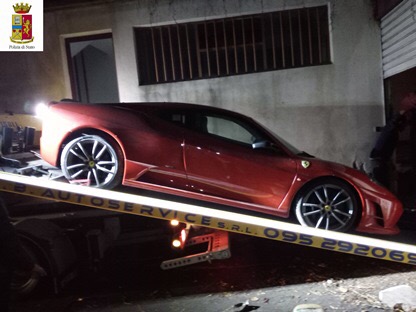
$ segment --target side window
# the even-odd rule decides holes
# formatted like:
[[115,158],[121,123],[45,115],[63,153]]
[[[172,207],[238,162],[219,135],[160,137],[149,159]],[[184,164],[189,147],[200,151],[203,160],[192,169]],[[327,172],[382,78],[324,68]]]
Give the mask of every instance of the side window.
[[254,127],[245,121],[231,116],[219,115],[211,113],[184,111],[185,112],[171,111],[165,111],[159,115],[160,118],[166,121],[186,128],[196,132],[208,134],[236,142],[251,145],[255,142],[261,141],[263,139],[263,135]]
[[183,113],[169,111],[165,111],[165,112],[158,114],[158,115],[161,119],[171,123],[173,123],[177,125],[183,126],[185,122],[185,117]]
[[180,113],[171,113],[173,114],[169,114],[169,119],[170,119],[169,121],[176,124],[183,125],[184,123],[184,115]]
[[186,121],[186,126],[191,129],[202,133],[206,133],[212,135],[236,142],[250,145],[255,142],[261,139],[261,136],[259,132],[249,124],[242,120],[228,116],[212,114],[208,112],[207,114],[201,113],[197,113],[189,115]]
[[207,133],[211,134],[225,138],[231,140],[251,145],[256,139],[255,135],[239,123],[235,121],[229,119],[225,119],[220,117],[211,116],[207,116]]

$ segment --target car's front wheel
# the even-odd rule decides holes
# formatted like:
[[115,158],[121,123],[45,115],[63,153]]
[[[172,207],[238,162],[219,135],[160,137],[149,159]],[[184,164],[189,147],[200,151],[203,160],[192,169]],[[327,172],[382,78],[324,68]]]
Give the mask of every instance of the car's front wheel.
[[61,169],[66,178],[71,181],[79,181],[84,184],[95,187],[108,189],[112,189],[121,183],[123,172],[122,154],[120,148],[109,138],[98,135],[84,135],[74,139],[64,146],[61,156]]
[[329,230],[345,232],[349,231],[355,224],[360,211],[360,206],[355,193],[351,186],[345,182],[337,179],[327,179],[315,182],[303,189],[297,197],[295,203],[295,207],[296,217],[299,223],[305,226]]

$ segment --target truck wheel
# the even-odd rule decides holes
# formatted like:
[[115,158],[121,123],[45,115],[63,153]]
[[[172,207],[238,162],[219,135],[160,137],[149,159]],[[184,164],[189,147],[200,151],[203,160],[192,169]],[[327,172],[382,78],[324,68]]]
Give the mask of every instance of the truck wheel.
[[19,236],[22,245],[27,252],[28,256],[32,258],[33,262],[41,266],[46,272],[47,276],[41,276],[36,272],[30,272],[16,271],[13,276],[11,286],[14,293],[18,295],[28,295],[34,292],[51,290],[57,293],[71,280],[76,277],[77,272],[78,262],[76,251],[74,247],[63,229],[57,225],[47,220],[34,218],[29,218],[14,223],[14,226]]
[[[40,280],[48,277],[43,277],[37,272],[31,272],[16,270],[13,274],[11,285],[11,289],[14,294],[21,296],[26,296],[31,293],[36,289],[40,289],[40,283],[45,284]],[[49,271],[49,265],[44,261],[40,255],[40,251],[38,251],[34,244],[32,244],[28,241],[21,239],[23,247],[36,264],[40,265],[45,271]]]

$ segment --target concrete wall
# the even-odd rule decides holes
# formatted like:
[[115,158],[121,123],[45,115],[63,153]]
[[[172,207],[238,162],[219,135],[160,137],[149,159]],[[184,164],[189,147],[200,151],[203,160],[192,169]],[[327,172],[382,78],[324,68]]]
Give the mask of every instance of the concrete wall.
[[[322,158],[351,165],[354,159],[364,160],[367,156],[375,137],[374,127],[384,124],[380,34],[378,23],[373,20],[372,0],[261,0],[209,0],[153,0],[135,1],[119,0],[99,5],[45,12],[45,53],[12,53],[0,55],[0,89],[3,100],[1,108],[30,111],[33,103],[42,100],[49,101],[71,96],[63,43],[65,37],[112,31],[113,35],[120,101],[180,101],[219,106],[245,113],[260,121],[297,147]],[[139,87],[132,26],[190,21],[272,11],[324,4],[330,3],[331,36],[333,64],[329,65],[284,70],[222,78]]]

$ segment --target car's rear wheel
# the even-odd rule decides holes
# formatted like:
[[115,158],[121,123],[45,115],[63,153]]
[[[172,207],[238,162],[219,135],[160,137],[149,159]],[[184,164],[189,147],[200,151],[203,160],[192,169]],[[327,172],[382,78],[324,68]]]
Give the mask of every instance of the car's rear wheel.
[[74,139],[64,146],[61,156],[61,168],[66,178],[71,181],[75,181],[95,187],[108,189],[112,189],[121,183],[123,172],[122,154],[120,149],[117,144],[113,142],[109,137],[100,135],[85,135]]
[[295,211],[298,222],[302,225],[317,228],[345,232],[349,231],[355,224],[361,209],[355,192],[350,185],[343,181],[336,179],[331,179],[327,179],[314,182],[303,189],[297,197],[295,204]]

